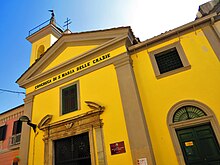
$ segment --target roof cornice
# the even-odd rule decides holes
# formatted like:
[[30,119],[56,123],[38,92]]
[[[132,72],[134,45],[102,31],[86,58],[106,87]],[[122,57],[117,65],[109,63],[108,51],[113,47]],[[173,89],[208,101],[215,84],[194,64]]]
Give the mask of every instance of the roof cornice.
[[53,34],[56,38],[60,38],[62,36],[62,32],[54,25],[52,24],[48,24],[48,25],[44,27],[38,31],[31,35],[26,38],[29,42],[33,43],[43,37],[49,34]]
[[132,46],[127,49],[131,52],[141,48],[145,46],[148,46],[152,44],[162,40],[173,36],[184,32],[190,29],[195,29],[195,27],[200,26],[198,25],[204,24],[210,21],[210,24],[213,21],[215,16],[219,16],[218,15],[217,13],[213,13],[211,14],[206,16],[186,24],[169,31],[166,32],[152,38],[146,40],[142,42]]

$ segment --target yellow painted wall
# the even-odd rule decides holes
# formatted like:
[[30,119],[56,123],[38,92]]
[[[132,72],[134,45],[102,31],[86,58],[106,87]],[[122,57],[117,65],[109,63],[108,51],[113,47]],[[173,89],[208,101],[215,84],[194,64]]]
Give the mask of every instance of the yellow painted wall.
[[[167,116],[171,107],[178,102],[184,100],[196,100],[205,104],[211,108],[215,114],[218,120],[220,120],[220,106],[219,102],[220,94],[220,75],[219,77],[220,69],[219,62],[204,34],[201,30],[196,30],[198,31],[184,35],[179,38],[174,39],[153,47],[148,46],[148,50],[146,49],[136,52],[132,56],[133,62],[133,66],[144,110],[145,115],[149,129],[157,165],[178,165],[177,159],[168,129],[167,122]],[[191,69],[182,72],[158,79],[155,76],[148,52],[155,50],[163,46],[170,44],[179,40],[183,48],[191,67]]]
[[81,54],[98,46],[99,45],[87,45],[85,46],[78,46],[68,47],[48,66],[45,68],[43,72],[44,72],[59,65],[60,64],[65,62]]
[[[93,101],[105,106],[105,110],[101,117],[103,119],[104,127],[103,125],[104,140],[108,164],[117,165],[121,165],[122,162],[127,165],[131,165],[132,161],[127,134],[121,101],[120,97],[119,88],[117,84],[117,78],[115,70],[113,65],[111,65],[91,73],[83,76],[80,78],[67,83],[57,87],[49,90],[34,97],[34,99],[32,119],[33,123],[39,123],[42,118],[47,114],[52,114],[53,118],[51,122],[53,122],[68,118],[77,115],[84,113],[89,110],[84,101],[88,100]],[[79,81],[80,101],[80,105],[81,109],[77,111],[73,112],[60,116],[60,88],[71,83]],[[43,136],[43,132],[39,130],[39,133],[36,137],[36,141],[35,148],[33,149],[34,135],[32,130],[30,143],[29,164],[31,164],[33,155],[33,150],[35,151],[34,160],[37,160],[37,164],[43,164],[44,158],[43,148],[44,148]],[[109,144],[124,140],[126,149],[126,153],[115,155],[111,155],[110,150]]]
[[[62,51],[63,52],[59,54],[43,71],[44,72],[50,69],[55,67],[56,66],[69,60],[80,55],[89,51],[95,48],[108,41],[109,40],[104,39],[100,40],[92,41],[82,41],[76,42],[72,45],[74,46],[69,46]],[[59,47],[58,51],[60,49]]]

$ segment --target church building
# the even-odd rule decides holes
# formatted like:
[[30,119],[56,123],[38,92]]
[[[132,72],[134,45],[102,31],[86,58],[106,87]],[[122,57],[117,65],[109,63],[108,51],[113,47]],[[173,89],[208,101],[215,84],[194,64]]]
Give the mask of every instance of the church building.
[[36,165],[122,165],[163,165],[220,164],[220,129],[219,125],[220,115],[220,75],[220,3],[214,0],[200,6],[196,20],[166,32],[142,42],[133,34],[131,27],[123,27],[86,32],[72,33],[69,29],[62,31],[57,25],[53,14],[48,23],[40,29],[30,34],[26,39],[33,45],[30,57],[30,66],[17,81],[19,86],[26,89],[26,95],[24,107],[24,115],[29,119],[23,122],[19,156],[21,165],[31,164]]

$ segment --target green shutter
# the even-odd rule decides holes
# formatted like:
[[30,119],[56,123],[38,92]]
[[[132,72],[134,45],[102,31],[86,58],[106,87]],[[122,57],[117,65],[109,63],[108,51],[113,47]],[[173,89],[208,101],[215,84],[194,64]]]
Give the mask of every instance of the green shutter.
[[75,84],[73,85],[63,89],[62,92],[62,114],[66,114],[67,113],[72,112],[78,109],[78,105],[77,90],[77,84]]

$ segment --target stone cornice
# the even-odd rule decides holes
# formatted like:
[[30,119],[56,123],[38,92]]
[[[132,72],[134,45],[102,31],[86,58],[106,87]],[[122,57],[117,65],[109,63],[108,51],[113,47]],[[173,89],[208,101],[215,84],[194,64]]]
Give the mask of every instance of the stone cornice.
[[57,122],[52,123],[42,127],[40,128],[43,130],[50,128],[51,130],[54,127],[58,127],[60,125],[64,125],[69,123],[69,122],[81,120],[85,118],[90,118],[92,116],[99,115],[103,113],[105,111],[102,109],[98,110],[92,110],[85,113],[80,114],[76,116],[66,119],[57,121]]
[[52,34],[57,38],[61,37],[62,35],[61,31],[55,26],[53,24],[49,24],[43,28],[35,33],[31,35],[26,38],[28,41],[32,43],[49,34]]
[[191,30],[192,31],[196,30],[196,27],[204,26],[208,24],[211,24],[214,18],[214,17],[218,16],[217,13],[214,13],[207,16],[196,20],[179,27],[178,27],[174,29],[161,34],[161,35],[156,36],[140,43],[132,46],[127,49],[131,52],[132,52],[136,50],[144,47],[148,47],[153,44],[161,41],[165,39],[169,38],[173,36],[178,36],[186,32],[187,31]]
[[4,123],[9,120],[16,118],[17,119],[21,116],[23,115],[24,111],[22,111],[24,110],[17,112],[13,114],[9,114],[9,115],[2,118],[1,116],[0,123]]

